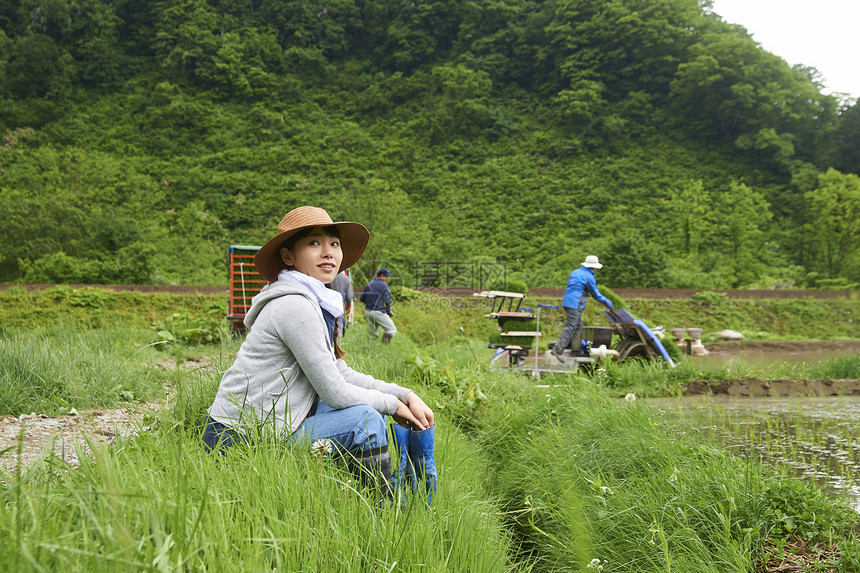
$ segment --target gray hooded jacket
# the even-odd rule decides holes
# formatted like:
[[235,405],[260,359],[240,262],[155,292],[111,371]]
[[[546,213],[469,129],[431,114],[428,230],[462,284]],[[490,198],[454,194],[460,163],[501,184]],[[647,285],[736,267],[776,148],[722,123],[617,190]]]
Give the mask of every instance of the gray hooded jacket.
[[343,360],[335,359],[319,303],[309,289],[293,281],[281,280],[268,285],[254,298],[244,321],[249,330],[233,364],[223,375],[215,400],[208,410],[209,416],[218,422],[238,430],[259,426],[272,427],[279,433],[294,432],[307,416],[317,395],[332,408],[339,409],[362,404],[370,406],[382,414],[394,414],[399,400],[407,402],[410,390],[354,371]]

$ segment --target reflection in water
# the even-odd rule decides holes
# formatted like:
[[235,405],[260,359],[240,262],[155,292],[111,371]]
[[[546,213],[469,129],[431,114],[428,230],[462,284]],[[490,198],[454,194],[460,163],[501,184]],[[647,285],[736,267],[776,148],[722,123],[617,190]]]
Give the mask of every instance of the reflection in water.
[[679,426],[694,428],[704,435],[713,437],[720,445],[738,455],[756,457],[766,463],[781,463],[793,468],[798,475],[812,479],[830,491],[849,496],[854,509],[860,512],[860,484],[856,481],[860,467],[860,432],[856,424],[860,410],[860,397],[750,398],[700,397],[679,399],[661,398],[648,400],[648,404],[665,412],[668,421],[676,421]]

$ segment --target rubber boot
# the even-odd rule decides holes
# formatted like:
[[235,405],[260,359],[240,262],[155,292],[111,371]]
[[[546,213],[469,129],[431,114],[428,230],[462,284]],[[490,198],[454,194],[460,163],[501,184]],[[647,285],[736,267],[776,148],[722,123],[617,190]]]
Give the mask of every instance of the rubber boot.
[[394,489],[397,491],[405,490],[408,486],[413,492],[417,490],[417,483],[415,475],[414,467],[409,457],[409,453],[408,449],[411,430],[395,423],[391,425],[397,450],[399,454],[399,461],[397,469],[394,473]]
[[394,490],[392,486],[392,479],[391,460],[387,445],[381,447],[359,452],[353,455],[348,454],[347,464],[351,472],[358,477],[360,484],[365,487],[378,490],[381,495],[383,505],[394,498]]
[[557,341],[553,342],[550,342],[548,346],[550,352],[557,360],[563,364],[565,363],[563,356],[563,349],[558,345]]
[[393,337],[393,335],[387,334],[383,334],[381,339],[382,343],[390,343],[390,342]]
[[427,495],[427,505],[431,504],[433,495],[436,490],[437,484],[437,472],[434,457],[435,425],[424,430],[412,430],[409,439],[409,457],[414,465],[415,473],[419,480],[423,477],[425,484]]

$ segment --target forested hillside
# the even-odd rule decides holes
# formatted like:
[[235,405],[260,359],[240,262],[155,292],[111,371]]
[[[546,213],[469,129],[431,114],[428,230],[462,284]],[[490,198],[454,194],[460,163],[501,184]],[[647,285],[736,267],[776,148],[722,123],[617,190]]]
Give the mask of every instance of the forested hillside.
[[780,281],[810,288],[857,286],[860,275],[860,105],[821,93],[815,69],[794,67],[760,48],[744,29],[724,22],[704,0],[0,0],[0,282],[225,284],[228,245],[263,243],[286,211],[303,203],[323,206],[337,219],[361,220],[374,234],[360,273],[384,262],[414,285],[421,262],[436,261],[495,265],[532,286],[559,287],[586,254],[597,254],[605,265],[598,280],[613,287],[745,288],[770,286]]

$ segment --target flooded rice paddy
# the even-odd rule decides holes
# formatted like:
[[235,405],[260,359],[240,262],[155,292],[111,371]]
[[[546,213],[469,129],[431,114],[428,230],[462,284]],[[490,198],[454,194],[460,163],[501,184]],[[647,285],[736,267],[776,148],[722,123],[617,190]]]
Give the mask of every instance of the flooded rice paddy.
[[860,429],[857,422],[860,417],[860,396],[739,398],[698,396],[680,399],[648,399],[649,404],[665,412],[667,422],[674,423],[678,429],[694,429],[736,455],[756,458],[768,464],[783,464],[793,469],[797,476],[816,481],[831,493],[847,495],[856,511],[860,511]]
[[[765,397],[690,396],[679,399],[649,399],[648,404],[665,412],[666,421],[675,425],[678,430],[692,430],[712,439],[720,446],[739,456],[756,458],[769,465],[782,464],[792,469],[798,477],[814,480],[834,495],[846,495],[855,510],[860,510],[860,396],[769,396]],[[778,345],[735,348],[725,346],[699,359],[715,365],[726,365],[750,372],[800,374],[811,372],[821,360],[856,353],[856,341],[843,341],[855,343],[835,347],[831,344]]]

